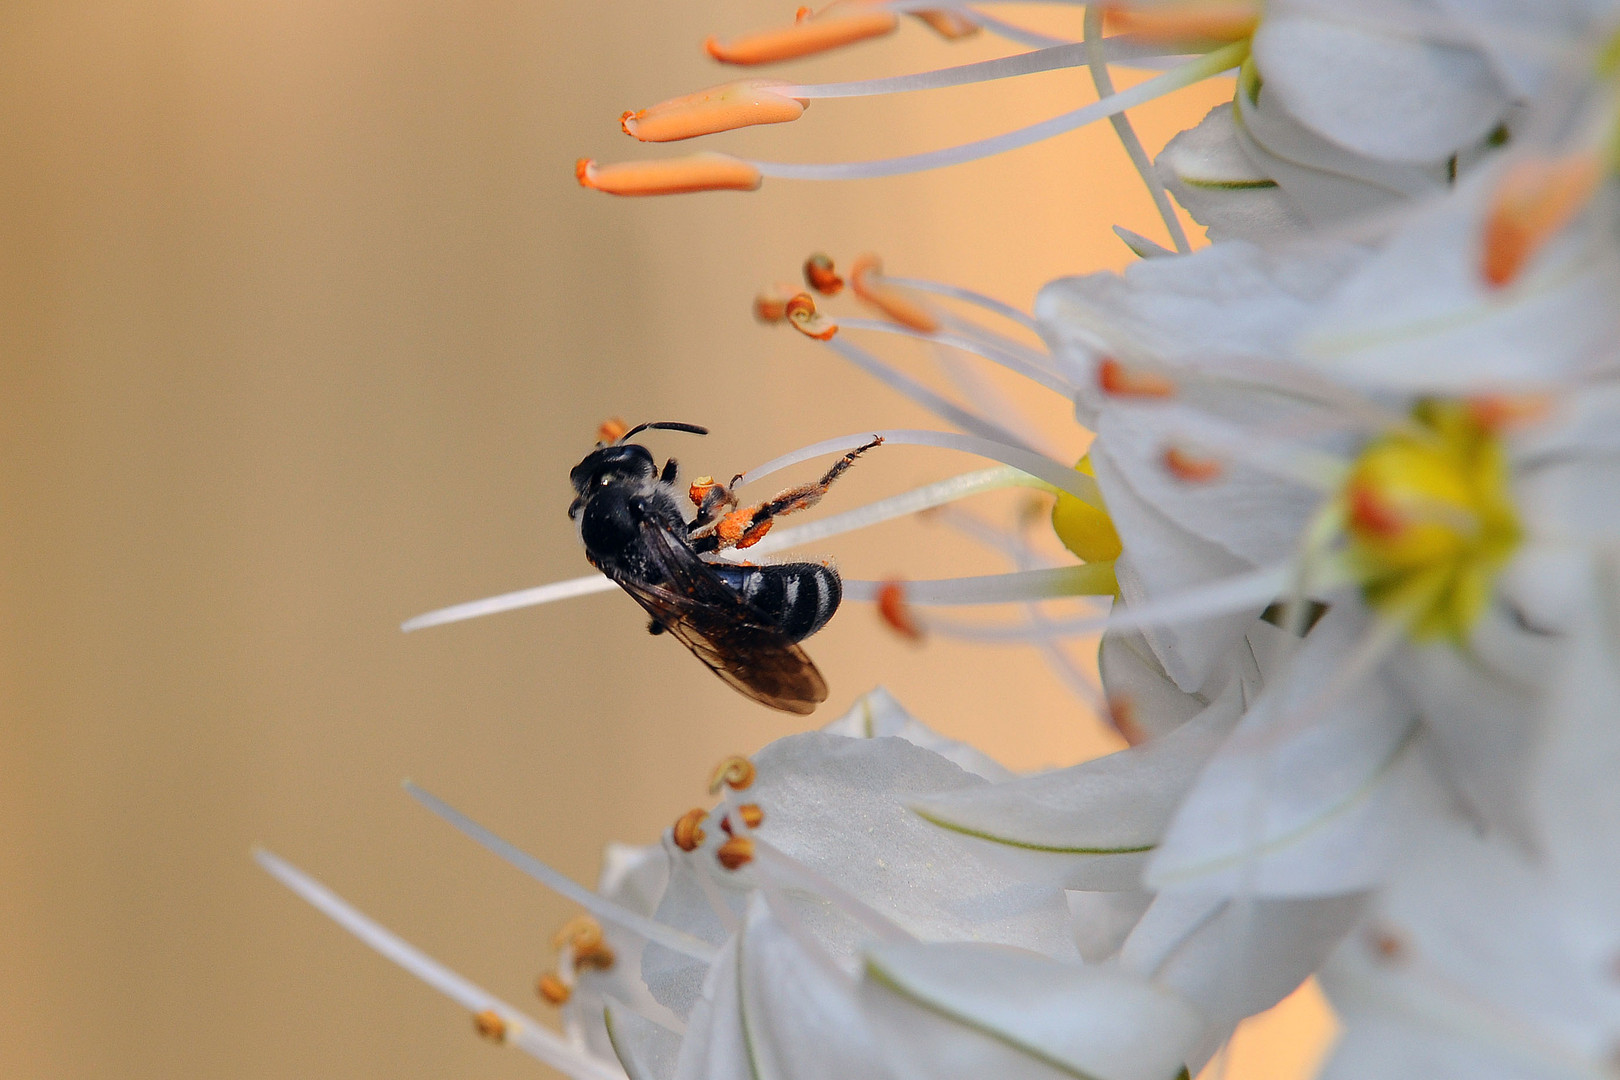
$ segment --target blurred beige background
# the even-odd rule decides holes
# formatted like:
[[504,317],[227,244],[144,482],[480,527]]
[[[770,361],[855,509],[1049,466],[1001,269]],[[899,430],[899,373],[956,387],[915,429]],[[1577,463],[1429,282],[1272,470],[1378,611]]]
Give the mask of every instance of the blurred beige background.
[[[584,572],[567,519],[567,475],[606,415],[700,421],[716,435],[657,440],[696,471],[725,475],[817,437],[932,420],[788,331],[755,327],[747,313],[756,286],[792,275],[807,252],[881,251],[890,269],[978,286],[1024,305],[1047,278],[1126,262],[1111,223],[1163,235],[1105,128],[945,173],[841,185],[769,184],[761,193],[631,202],[581,192],[571,174],[576,155],[631,156],[618,112],[721,80],[698,47],[703,37],[791,17],[791,9],[735,0],[602,4],[259,0],[101,4],[14,0],[0,8],[0,589],[0,1075],[8,1077],[482,1077],[543,1075],[531,1061],[475,1039],[461,1011],[353,942],[253,867],[248,847],[261,840],[471,978],[541,1013],[530,988],[569,909],[425,815],[397,787],[408,774],[581,880],[593,880],[604,841],[647,841],[695,801],[713,761],[794,730],[723,688],[616,593],[404,637],[399,620],[432,607]],[[1029,652],[898,643],[853,603],[812,649],[834,689],[821,721],[881,680],[930,723],[1022,767],[1074,761],[1114,745]],[[800,123],[711,141],[786,161],[857,158],[945,144],[1049,115],[1088,95],[1073,72],[901,99],[819,103]],[[827,545],[851,576],[996,571],[999,561],[934,527],[904,522]],[[996,42],[943,43],[910,25],[897,38],[789,69],[823,80],[902,72],[994,55]],[[900,448],[862,464],[827,505],[837,509],[972,465],[950,454]],[[1309,1000],[1269,1047],[1234,1060],[1233,1076],[1290,1076],[1320,1043],[1321,1019]],[[1207,86],[1136,115],[1150,147],[1194,121],[1225,89]],[[1061,403],[1028,397],[1045,424],[1078,451]]]

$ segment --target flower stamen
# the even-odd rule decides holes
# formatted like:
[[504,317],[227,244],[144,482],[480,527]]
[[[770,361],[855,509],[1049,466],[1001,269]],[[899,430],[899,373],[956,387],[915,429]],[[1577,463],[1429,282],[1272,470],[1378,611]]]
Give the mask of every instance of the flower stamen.
[[694,851],[702,844],[707,835],[700,825],[707,816],[707,811],[701,808],[693,808],[677,819],[672,828],[672,840],[679,849],[686,852]]
[[1579,153],[1559,158],[1529,158],[1513,163],[1503,174],[1490,200],[1484,229],[1481,274],[1488,285],[1496,289],[1511,284],[1548,241],[1575,217],[1591,198],[1604,174],[1598,154]]
[[756,775],[755,767],[749,759],[740,755],[733,755],[722,760],[716,767],[710,778],[708,788],[710,795],[718,795],[725,788],[737,791],[745,790],[752,785]]
[[923,631],[911,607],[907,602],[904,583],[896,578],[883,582],[877,591],[876,605],[879,616],[886,625],[899,636],[914,643],[920,643],[924,637]]
[[712,36],[705,41],[705,49],[711,57],[720,62],[743,66],[750,66],[798,58],[832,50],[893,32],[898,27],[898,15],[888,10],[853,11],[830,9],[818,14],[800,7],[796,21],[788,26],[749,33],[727,40]]
[[782,93],[778,83],[761,80],[745,80],[721,85],[667,100],[638,111],[626,111],[621,118],[621,126],[625,133],[643,142],[671,142],[751,126],[791,122],[803,114],[808,102]]
[[727,155],[709,152],[678,158],[635,161],[601,165],[591,158],[581,158],[576,163],[576,178],[581,186],[619,196],[645,196],[726,190],[749,191],[759,189],[763,176],[755,164]]

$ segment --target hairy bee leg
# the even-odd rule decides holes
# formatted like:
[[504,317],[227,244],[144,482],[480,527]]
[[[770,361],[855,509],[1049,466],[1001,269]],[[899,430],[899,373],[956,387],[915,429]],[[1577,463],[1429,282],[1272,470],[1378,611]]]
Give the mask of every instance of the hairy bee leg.
[[673,484],[678,474],[678,465],[677,460],[671,457],[666,462],[661,473],[660,478],[661,482],[665,484]]
[[774,518],[812,507],[818,503],[836,479],[863,454],[883,442],[882,437],[875,437],[872,441],[845,454],[816,482],[787,489],[766,502],[732,511],[717,522],[712,532],[700,538],[704,545],[697,550],[705,552],[734,547],[749,547],[764,536]]

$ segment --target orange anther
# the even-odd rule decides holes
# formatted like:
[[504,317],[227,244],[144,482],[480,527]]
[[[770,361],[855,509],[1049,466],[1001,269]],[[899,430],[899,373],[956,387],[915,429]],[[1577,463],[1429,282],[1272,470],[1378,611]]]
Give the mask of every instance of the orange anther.
[[764,819],[763,809],[756,804],[750,803],[741,805],[721,820],[721,828],[728,836],[733,835],[733,827],[731,821],[733,816],[740,818],[744,826],[751,830],[759,827]]
[[1554,234],[1563,228],[1587,204],[1604,175],[1599,158],[1595,154],[1583,153],[1560,158],[1529,158],[1513,163],[1503,174],[1491,198],[1484,227],[1481,273],[1490,287],[1502,287],[1515,281],[1528,263]]
[[1164,451],[1163,460],[1165,468],[1178,479],[1190,483],[1203,483],[1213,481],[1219,478],[1223,472],[1223,465],[1216,459],[1195,456],[1177,447],[1169,447]]
[[784,310],[786,319],[800,332],[816,340],[824,341],[829,340],[837,333],[838,327],[836,322],[817,311],[814,299],[808,293],[799,293],[789,300]]
[[504,1043],[506,1039],[508,1028],[506,1021],[493,1008],[475,1014],[473,1020],[475,1029],[479,1035],[496,1043]]
[[723,788],[728,787],[733,790],[745,790],[753,783],[755,776],[755,768],[748,758],[738,755],[734,755],[722,760],[711,775],[708,789],[711,795],[718,795]]
[[1552,411],[1553,401],[1547,394],[1502,394],[1477,396],[1468,402],[1470,417],[1483,429],[1495,433],[1536,423],[1547,418]]
[[576,949],[590,949],[600,945],[603,941],[603,932],[599,923],[593,918],[587,915],[580,915],[568,921],[553,935],[552,946],[559,949],[565,946],[572,946]]
[[759,80],[747,80],[722,85],[664,101],[642,110],[625,113],[620,120],[624,132],[643,142],[667,142],[751,126],[787,122],[797,119],[807,107],[807,102],[779,92],[774,88],[785,84]]
[[717,861],[727,870],[735,871],[753,860],[755,848],[753,840],[747,837],[738,837],[734,836],[721,845],[716,851]]
[[778,282],[769,289],[761,291],[754,300],[753,312],[756,319],[762,323],[771,324],[783,321],[786,317],[787,304],[800,292],[796,286]]
[[822,253],[816,253],[807,259],[803,268],[804,278],[811,288],[822,295],[832,296],[841,291],[844,285],[843,279],[837,275],[833,261],[830,257]]
[[580,185],[611,194],[626,196],[677,194],[716,190],[756,191],[762,182],[762,176],[756,167],[735,157],[716,153],[703,153],[684,157],[600,165],[592,159],[582,158],[576,162],[576,177]]
[[849,282],[852,290],[858,298],[877,309],[890,320],[925,334],[931,334],[940,330],[940,323],[929,310],[881,282],[882,273],[880,260],[871,254],[857,259],[849,272]]
[[672,838],[676,846],[683,851],[691,852],[701,845],[707,835],[700,825],[707,815],[706,811],[701,808],[693,808],[678,818],[672,829]]
[[597,442],[605,444],[616,442],[629,430],[629,425],[619,417],[612,417],[601,422],[597,430]]
[[826,51],[892,32],[898,26],[898,17],[894,12],[878,10],[808,14],[801,9],[800,16],[789,26],[747,34],[725,41],[712,36],[706,40],[705,47],[710,56],[721,62],[745,66],[786,60]]
[[541,999],[554,1006],[560,1006],[564,1004],[571,998],[572,988],[555,973],[547,973],[539,978],[536,984],[536,992]]
[[1109,34],[1125,34],[1154,43],[1189,42],[1235,42],[1251,36],[1257,28],[1260,16],[1258,0],[1151,0],[1142,4],[1116,1],[1105,5],[1105,32]]
[[1175,384],[1165,376],[1153,372],[1130,368],[1111,357],[1106,357],[1097,366],[1097,377],[1099,388],[1106,394],[1126,397],[1167,398],[1175,394]]
[[1381,497],[1378,491],[1366,484],[1352,483],[1346,491],[1349,523],[1355,529],[1367,534],[1385,539],[1392,539],[1399,536],[1407,527],[1408,521],[1397,509]]
[[980,31],[981,26],[958,12],[948,9],[912,11],[913,16],[923,22],[939,35],[949,40],[956,40],[970,36]]
[[1393,930],[1387,927],[1374,924],[1365,931],[1367,946],[1379,960],[1388,963],[1395,963],[1404,959],[1408,951],[1408,947],[1404,939]]
[[906,600],[904,585],[900,580],[889,580],[879,587],[877,598],[877,606],[880,617],[893,630],[902,637],[913,642],[920,642],[923,638],[923,633]]
[[599,942],[588,949],[575,948],[574,964],[576,972],[587,968],[600,971],[610,970],[616,962],[616,955],[613,949],[604,943]]

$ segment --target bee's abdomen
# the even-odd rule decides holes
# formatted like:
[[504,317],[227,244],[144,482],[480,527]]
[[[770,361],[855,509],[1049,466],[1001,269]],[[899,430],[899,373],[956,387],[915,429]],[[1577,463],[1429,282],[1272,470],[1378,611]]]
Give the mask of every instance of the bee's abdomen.
[[749,567],[711,564],[722,580],[738,591],[747,602],[794,641],[802,640],[822,628],[837,610],[842,596],[841,582],[835,569],[815,563],[792,563]]

